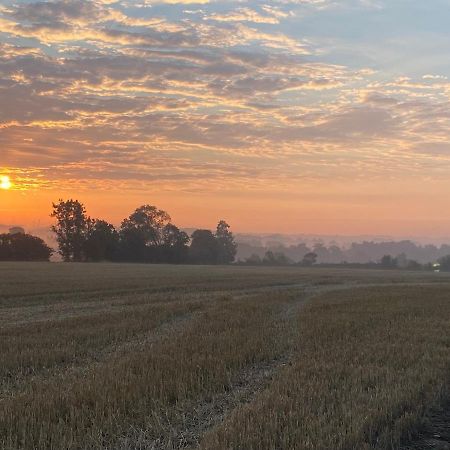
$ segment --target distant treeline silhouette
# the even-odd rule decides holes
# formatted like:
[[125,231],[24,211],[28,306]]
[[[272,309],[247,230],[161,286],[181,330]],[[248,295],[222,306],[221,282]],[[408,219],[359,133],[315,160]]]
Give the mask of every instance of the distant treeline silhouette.
[[244,260],[241,259],[237,261],[237,265],[264,266],[310,266],[317,265],[323,267],[335,267],[360,268],[394,269],[415,270],[435,270],[450,271],[450,254],[441,258],[435,263],[430,262],[423,264],[418,263],[417,261],[406,258],[404,254],[394,257],[388,254],[381,257],[378,261],[360,262],[350,262],[343,261],[338,263],[328,262],[319,262],[317,253],[309,251],[302,259],[297,262],[287,257],[283,252],[267,250],[261,258],[258,254],[253,254]]
[[220,220],[214,233],[209,230],[200,229],[193,232],[190,236],[173,224],[168,213],[150,205],[144,205],[138,208],[127,218],[123,220],[119,229],[104,220],[90,218],[87,214],[84,205],[77,200],[59,200],[53,207],[52,217],[56,218],[56,223],[51,229],[55,233],[59,253],[65,262],[94,262],[105,261],[182,264],[229,264],[234,261],[237,247],[229,225],[224,220]]
[[381,264],[383,257],[390,255],[398,268],[413,268],[417,263],[424,265],[437,262],[446,256],[450,254],[450,247],[447,243],[439,246],[430,244],[420,245],[409,240],[376,242],[370,241],[354,242],[346,246],[339,246],[335,243],[326,244],[319,242],[312,244],[300,243],[288,245],[274,241],[263,244],[257,238],[245,242],[239,241],[237,260],[241,263],[262,263],[273,258],[267,258],[269,251],[281,263],[295,264],[301,262],[304,256],[309,253],[317,254],[316,261],[319,264]]

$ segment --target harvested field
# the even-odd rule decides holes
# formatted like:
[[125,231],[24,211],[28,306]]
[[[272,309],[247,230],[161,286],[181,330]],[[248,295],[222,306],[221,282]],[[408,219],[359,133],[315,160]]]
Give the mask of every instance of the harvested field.
[[[0,449],[174,449],[189,448],[214,449],[419,449],[422,441],[433,438],[433,431],[447,415],[450,355],[450,277],[444,274],[414,272],[329,269],[125,265],[115,264],[14,264],[0,264]],[[445,445],[445,433],[441,433],[439,445]]]

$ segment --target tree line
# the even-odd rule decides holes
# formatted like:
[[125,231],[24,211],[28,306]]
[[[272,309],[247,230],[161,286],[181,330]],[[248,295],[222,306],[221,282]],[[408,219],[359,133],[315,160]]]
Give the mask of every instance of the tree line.
[[253,254],[247,258],[243,261],[239,259],[238,264],[243,265],[251,265],[255,266],[259,265],[272,266],[288,266],[293,265],[308,266],[312,266],[316,264],[318,256],[315,252],[309,251],[297,262],[286,256],[283,252],[277,251],[267,250],[261,258],[258,254]]
[[[215,231],[200,229],[194,231],[190,236],[172,223],[170,215],[154,206],[144,205],[138,208],[116,228],[105,220],[88,217],[85,206],[77,200],[60,200],[52,204],[53,210],[51,215],[56,223],[50,228],[55,234],[58,247],[58,252],[64,261],[83,262],[115,261],[122,262],[185,264],[229,264],[235,262],[237,250],[237,244],[228,224],[224,220],[219,221]],[[433,270],[450,271],[450,245],[443,245],[439,248],[431,245],[420,247],[409,241],[375,243],[371,242],[353,243],[346,251],[334,245],[326,247],[321,243],[317,243],[311,248],[303,243],[288,247],[274,242],[269,249],[246,243],[240,243],[240,253],[249,254],[245,259],[238,260],[236,264],[249,265],[282,266],[298,265],[303,266],[311,266],[315,265],[417,270]],[[28,234],[19,226],[6,233],[0,234],[0,261],[48,261],[55,252],[41,238]],[[403,251],[395,256],[382,252],[393,248]],[[422,261],[427,257],[422,253],[433,254],[435,263]],[[369,259],[369,254],[378,254],[379,258]],[[411,254],[418,257],[419,261],[410,257]],[[351,261],[346,263],[346,257]]]
[[288,257],[283,252],[277,251],[267,250],[263,257],[253,254],[244,260],[237,260],[237,265],[262,266],[309,266],[317,265],[321,267],[335,267],[381,269],[418,270],[450,271],[450,254],[440,258],[434,263],[429,262],[422,264],[415,260],[409,259],[403,253],[395,257],[389,254],[384,255],[381,259],[375,262],[371,261],[362,263],[360,262],[350,262],[343,261],[338,263],[318,262],[318,254],[309,250],[299,261],[295,261]]
[[390,255],[397,260],[399,268],[407,268],[409,261],[415,261],[421,264],[426,264],[430,262],[436,262],[450,254],[450,244],[437,245],[429,244],[421,245],[410,240],[390,241],[362,241],[339,245],[333,241],[328,244],[318,240],[309,243],[301,242],[290,244],[283,242],[283,237],[278,235],[269,236],[264,243],[258,235],[241,236],[239,240],[239,248],[237,259],[243,262],[250,260],[264,260],[268,250],[277,255],[284,255],[286,259],[293,263],[301,261],[304,255],[311,252],[317,254],[317,263],[321,264],[368,263],[378,263],[386,255]]
[[190,236],[172,223],[170,215],[165,211],[151,205],[140,206],[130,216],[123,220],[118,229],[103,219],[93,219],[88,216],[84,205],[77,200],[60,200],[52,205],[53,209],[51,216],[57,221],[51,228],[55,234],[59,253],[65,262],[95,262],[104,261],[181,264],[231,264],[236,256],[237,246],[229,225],[223,220],[219,221],[214,233],[205,229],[198,229]]

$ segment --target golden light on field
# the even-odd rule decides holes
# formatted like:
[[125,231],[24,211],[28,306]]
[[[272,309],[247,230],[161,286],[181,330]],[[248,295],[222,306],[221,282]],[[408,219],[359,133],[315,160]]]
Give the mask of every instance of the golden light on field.
[[9,190],[12,186],[9,176],[3,175],[4,176],[0,176],[0,189],[7,190]]

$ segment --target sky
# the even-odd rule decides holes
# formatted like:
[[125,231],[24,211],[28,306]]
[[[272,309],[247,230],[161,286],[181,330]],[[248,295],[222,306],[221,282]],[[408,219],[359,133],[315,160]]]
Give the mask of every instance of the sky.
[[52,200],[76,198],[85,203],[91,216],[104,218],[116,224],[142,204],[153,204],[169,212],[178,227],[212,227],[224,217],[237,232],[259,232],[450,237],[450,0],[276,0],[272,1],[180,0],[94,0],[36,1],[0,0],[0,176],[8,176],[13,187],[0,190],[0,223],[30,227],[49,225]]

